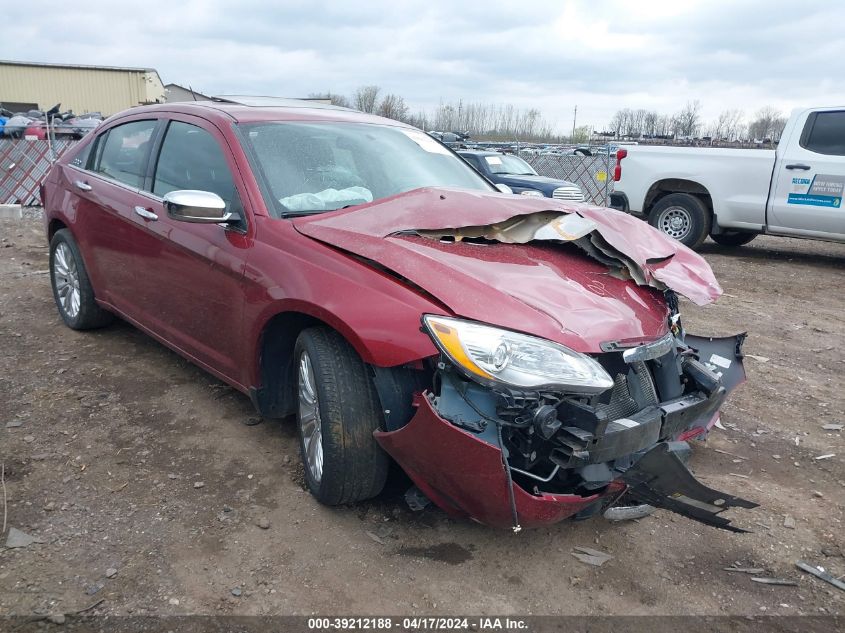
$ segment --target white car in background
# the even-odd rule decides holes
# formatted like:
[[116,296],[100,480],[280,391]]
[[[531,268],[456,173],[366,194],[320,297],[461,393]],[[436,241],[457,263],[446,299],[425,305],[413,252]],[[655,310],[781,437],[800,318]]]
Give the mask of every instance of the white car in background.
[[689,148],[636,146],[618,149],[614,176],[615,184],[610,207],[645,216],[648,222],[666,234],[693,248],[702,244],[708,235],[720,245],[737,246],[750,242],[758,233],[845,242],[845,207],[842,202],[845,191],[845,106],[812,108],[795,110],[786,124],[777,150],[749,150],[718,148]]

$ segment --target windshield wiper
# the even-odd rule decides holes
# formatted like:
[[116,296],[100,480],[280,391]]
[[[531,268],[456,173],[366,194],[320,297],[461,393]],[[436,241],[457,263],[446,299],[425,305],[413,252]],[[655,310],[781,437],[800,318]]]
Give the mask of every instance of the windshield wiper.
[[298,217],[303,216],[314,215],[324,213],[328,210],[320,209],[322,210],[307,210],[285,211],[281,212],[279,217],[282,218]]
[[318,210],[314,209],[308,210],[300,210],[284,211],[279,214],[281,218],[297,217],[304,216],[313,215],[346,209],[354,206],[358,206],[362,203],[357,203],[353,204],[350,204],[332,209],[322,209]]

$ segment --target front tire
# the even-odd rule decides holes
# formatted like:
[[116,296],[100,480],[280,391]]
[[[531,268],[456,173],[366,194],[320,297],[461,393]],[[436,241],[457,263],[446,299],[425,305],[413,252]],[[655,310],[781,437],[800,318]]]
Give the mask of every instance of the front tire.
[[301,454],[308,490],[322,503],[333,506],[351,503],[374,497],[382,491],[387,477],[389,459],[373,437],[373,432],[383,426],[383,415],[378,396],[366,365],[351,346],[337,332],[325,327],[312,327],[299,334],[295,347],[297,402],[297,416]]
[[738,247],[747,244],[757,237],[756,233],[737,231],[733,232],[726,232],[710,235],[711,239],[718,244],[727,247]]
[[96,303],[93,290],[78,247],[69,229],[60,229],[54,235],[50,243],[49,269],[54,299],[61,318],[68,327],[75,330],[85,330],[103,327],[113,322],[114,316]]
[[703,243],[710,231],[711,221],[710,211],[700,198],[686,193],[674,193],[661,198],[651,211],[648,220],[650,224],[669,237],[679,241],[689,248],[695,249]]

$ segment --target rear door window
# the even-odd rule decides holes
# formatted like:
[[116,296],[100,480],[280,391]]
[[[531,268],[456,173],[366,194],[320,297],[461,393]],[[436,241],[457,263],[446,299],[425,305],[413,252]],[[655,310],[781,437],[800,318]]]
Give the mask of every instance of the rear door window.
[[110,129],[98,142],[96,167],[95,171],[134,188],[141,188],[143,184],[145,171],[153,133],[157,124],[157,120],[147,120],[127,123]]
[[810,151],[822,154],[830,155],[845,156],[845,111],[831,111],[829,112],[818,112],[811,116],[806,125],[801,141],[801,146]]

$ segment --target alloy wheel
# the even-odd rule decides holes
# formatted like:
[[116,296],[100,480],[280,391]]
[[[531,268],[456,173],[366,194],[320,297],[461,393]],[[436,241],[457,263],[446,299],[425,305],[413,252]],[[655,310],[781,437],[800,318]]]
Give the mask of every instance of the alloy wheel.
[[300,357],[298,377],[299,423],[304,450],[305,463],[313,480],[319,484],[323,471],[323,456],[322,431],[318,398],[312,362],[308,353],[303,351]]
[[70,248],[66,243],[62,242],[57,245],[54,255],[52,272],[60,307],[69,318],[73,319],[79,314],[81,301],[79,273],[76,261]]

